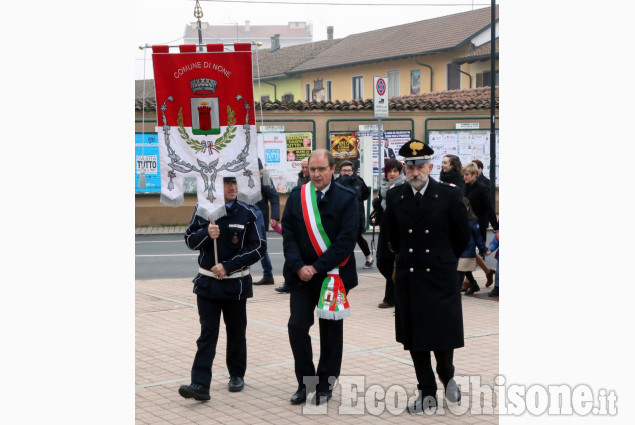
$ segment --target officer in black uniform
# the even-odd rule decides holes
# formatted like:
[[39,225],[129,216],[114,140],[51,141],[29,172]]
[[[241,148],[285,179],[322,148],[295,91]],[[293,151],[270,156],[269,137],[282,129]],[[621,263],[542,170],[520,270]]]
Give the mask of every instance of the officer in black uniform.
[[[211,369],[215,355],[219,331],[221,311],[225,322],[227,338],[226,361],[230,379],[228,386],[230,391],[234,392],[243,390],[246,365],[246,299],[253,296],[252,283],[249,267],[261,259],[266,249],[266,242],[261,234],[254,211],[246,204],[237,200],[237,183],[235,177],[224,177],[223,182],[226,207],[226,215],[217,220],[215,224],[197,215],[195,210],[185,234],[185,243],[191,249],[200,251],[198,258],[198,275],[193,279],[201,328],[201,334],[197,341],[197,350],[191,372],[191,384],[181,386],[178,393],[183,397],[201,401],[210,399],[209,389],[212,377]],[[217,243],[218,260],[214,256],[214,239]]]
[[385,220],[390,246],[395,253],[395,316],[396,340],[404,345],[404,349],[409,350],[414,364],[419,390],[416,400],[408,406],[410,413],[422,412],[423,408],[435,407],[437,386],[431,363],[430,351],[434,352],[437,363],[436,371],[445,388],[445,396],[449,401],[456,402],[460,399],[460,392],[454,380],[453,349],[464,346],[464,339],[460,287],[457,283],[457,260],[469,241],[470,232],[466,209],[462,201],[461,191],[453,185],[436,181],[429,176],[433,166],[430,160],[433,150],[422,142],[412,139],[399,149],[399,154],[405,158],[406,184],[387,190]]

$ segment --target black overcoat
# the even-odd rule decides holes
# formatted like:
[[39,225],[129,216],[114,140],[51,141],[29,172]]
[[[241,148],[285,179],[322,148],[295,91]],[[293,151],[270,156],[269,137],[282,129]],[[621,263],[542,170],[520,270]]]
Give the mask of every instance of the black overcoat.
[[[318,257],[311,243],[307,228],[302,215],[301,196],[301,186],[296,186],[292,191],[286,203],[282,219],[283,248],[285,260],[283,268],[283,274],[290,291],[296,290],[300,285],[308,284],[321,286],[326,274],[339,264],[350,255],[347,263],[338,270],[347,292],[358,284],[354,250],[356,243],[359,216],[356,207],[357,201],[356,194],[352,189],[344,187],[332,181],[330,188],[318,205],[323,226],[331,242],[331,246],[322,255]],[[317,272],[309,282],[302,282],[296,272],[304,265],[313,265]]]
[[404,349],[417,351],[446,350],[462,347],[464,342],[461,296],[457,275],[458,258],[470,240],[470,231],[467,211],[462,201],[460,189],[430,178],[420,206],[416,204],[411,186],[407,183],[389,190],[386,195],[387,207],[385,213],[385,221],[391,246],[396,253],[395,312],[396,340],[404,344]]

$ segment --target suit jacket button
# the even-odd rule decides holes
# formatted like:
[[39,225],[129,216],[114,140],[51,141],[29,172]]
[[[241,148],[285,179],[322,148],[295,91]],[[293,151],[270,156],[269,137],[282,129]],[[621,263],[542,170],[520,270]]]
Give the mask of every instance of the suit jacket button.
[[411,273],[412,272],[415,270],[412,268],[409,269]]
[[408,233],[412,233],[412,229],[408,229]]
[[429,234],[430,233],[428,229],[426,229],[425,232],[427,234]]
[[426,272],[430,272],[430,269],[428,268],[427,267]]
[[413,251],[413,250],[411,247],[409,250],[409,253],[412,253]]
[[428,249],[426,249],[425,252],[428,253],[431,251]]

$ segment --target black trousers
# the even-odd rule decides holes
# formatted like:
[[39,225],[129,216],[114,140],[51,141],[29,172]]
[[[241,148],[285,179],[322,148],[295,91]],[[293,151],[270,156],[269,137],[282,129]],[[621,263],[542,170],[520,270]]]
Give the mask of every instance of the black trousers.
[[[314,324],[315,310],[319,298],[321,286],[307,284],[290,293],[290,318],[288,324],[289,339],[295,362],[295,372],[298,385],[298,389],[304,387],[304,376],[318,377],[318,391],[329,391],[329,377],[332,384],[339,376],[341,367],[343,348],[343,320],[334,320],[318,319],[320,336],[320,356],[316,372],[313,360],[311,338],[309,334],[310,327]],[[312,388],[307,388],[307,391],[312,391]]]
[[384,297],[383,302],[394,305],[395,301],[394,290],[394,284],[392,280],[392,275],[394,267],[394,259],[387,260],[383,258],[378,255],[377,262],[377,267],[380,272],[386,281],[385,286],[385,293]]
[[[436,396],[437,386],[431,363],[431,358],[430,351],[409,351],[413,360],[416,375],[418,382],[418,388],[421,390],[423,397],[430,396]],[[434,350],[434,355],[437,363],[436,370],[439,377],[445,388],[454,375],[453,356],[453,350]]]
[[194,359],[191,374],[192,383],[201,385],[209,390],[212,377],[211,369],[216,352],[216,347],[219,333],[220,317],[222,313],[227,335],[226,364],[230,376],[244,377],[246,366],[246,328],[247,324],[246,299],[238,300],[216,300],[197,295],[198,310],[201,327],[201,333],[197,341],[197,352]]

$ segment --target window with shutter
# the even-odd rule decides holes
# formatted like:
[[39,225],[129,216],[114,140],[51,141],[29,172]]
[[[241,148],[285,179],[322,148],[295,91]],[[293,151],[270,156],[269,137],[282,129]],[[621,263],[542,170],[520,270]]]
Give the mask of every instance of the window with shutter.
[[447,84],[447,90],[453,90],[460,89],[460,73],[457,66],[453,63],[448,63],[447,66],[446,76]]

